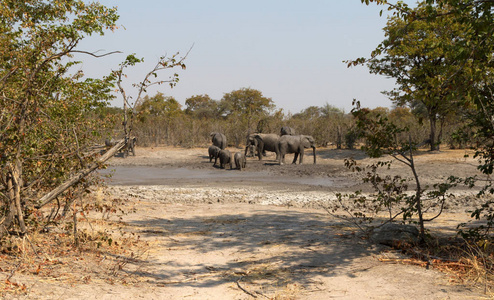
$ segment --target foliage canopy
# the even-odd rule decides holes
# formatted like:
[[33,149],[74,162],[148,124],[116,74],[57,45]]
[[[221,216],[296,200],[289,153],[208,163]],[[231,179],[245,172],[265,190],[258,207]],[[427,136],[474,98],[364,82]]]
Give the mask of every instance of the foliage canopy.
[[113,84],[110,77],[99,79],[83,78],[84,74],[80,71],[73,73],[71,67],[78,63],[69,60],[75,52],[95,55],[75,49],[79,42],[84,38],[93,34],[104,34],[104,30],[113,30],[118,17],[114,8],[107,8],[98,3],[86,3],[82,1],[51,1],[29,0],[27,1],[1,1],[0,8],[0,60],[0,195],[2,203],[1,212],[0,237],[2,237],[12,225],[16,216],[22,233],[26,230],[23,217],[26,209],[34,204],[38,193],[54,187],[73,173],[87,165],[94,157],[90,154],[89,147],[99,128],[104,125],[104,120],[91,117],[95,109],[106,105],[112,97],[110,91]]

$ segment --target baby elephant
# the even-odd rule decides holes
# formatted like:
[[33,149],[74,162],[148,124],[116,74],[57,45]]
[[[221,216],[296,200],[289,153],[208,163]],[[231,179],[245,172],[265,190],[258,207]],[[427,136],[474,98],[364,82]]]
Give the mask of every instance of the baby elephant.
[[215,166],[217,162],[219,151],[222,150],[218,147],[214,145],[211,145],[208,149],[208,150],[209,155],[210,163],[214,157],[214,162],[213,166]]
[[241,170],[246,167],[246,158],[244,154],[245,153],[240,152],[236,152],[234,155],[234,160],[236,168],[236,169]]
[[231,156],[230,151],[225,149],[226,150],[220,150],[218,154],[218,157],[220,161],[220,168],[224,169],[226,164],[228,164],[230,165],[230,169],[232,169],[232,160]]

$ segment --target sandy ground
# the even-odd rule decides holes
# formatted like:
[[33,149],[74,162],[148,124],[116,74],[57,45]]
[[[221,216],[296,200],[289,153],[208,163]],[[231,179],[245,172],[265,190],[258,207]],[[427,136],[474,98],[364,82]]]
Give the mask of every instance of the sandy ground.
[[[401,263],[402,254],[385,246],[374,244],[359,234],[354,227],[331,216],[319,207],[320,203],[333,201],[336,193],[368,188],[359,181],[357,176],[342,165],[345,158],[355,158],[361,165],[373,161],[358,151],[322,149],[317,152],[317,165],[312,164],[312,156],[306,154],[303,165],[277,165],[271,153],[261,161],[249,157],[246,171],[214,168],[207,158],[207,148],[187,149],[158,147],[153,148],[137,148],[137,157],[113,158],[107,171],[114,173],[107,188],[96,192],[106,197],[122,199],[132,213],[120,214],[114,221],[120,232],[136,236],[149,245],[145,251],[128,260],[119,269],[118,280],[111,281],[106,277],[74,283],[63,280],[42,278],[29,274],[17,274],[10,280],[26,284],[29,292],[6,298],[41,299],[323,299],[471,299],[488,298],[479,287],[460,283],[452,276],[431,268]],[[445,179],[448,175],[468,176],[477,174],[475,159],[463,157],[468,152],[447,150],[436,153],[422,153],[416,157],[417,169],[424,184],[430,185]],[[457,188],[444,214],[430,226],[431,231],[452,232],[451,225],[468,219],[466,212],[476,201],[467,189]],[[410,170],[396,162],[387,173],[411,176]],[[231,152],[241,151],[230,147]]]

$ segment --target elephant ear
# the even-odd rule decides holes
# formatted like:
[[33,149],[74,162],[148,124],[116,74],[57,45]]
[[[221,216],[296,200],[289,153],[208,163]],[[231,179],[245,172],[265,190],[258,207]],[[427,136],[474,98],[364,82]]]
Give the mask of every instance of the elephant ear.
[[302,142],[305,148],[307,148],[311,147],[311,137],[309,136],[304,135],[303,137],[302,135]]

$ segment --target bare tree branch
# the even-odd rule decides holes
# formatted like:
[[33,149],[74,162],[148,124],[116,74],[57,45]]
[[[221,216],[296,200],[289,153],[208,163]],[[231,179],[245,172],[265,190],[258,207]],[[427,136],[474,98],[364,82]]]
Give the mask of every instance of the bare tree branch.
[[86,51],[80,50],[72,50],[71,53],[80,53],[85,54],[98,58],[114,54],[120,54],[124,52],[118,51],[114,51],[106,53],[101,55],[97,55],[94,53]]

